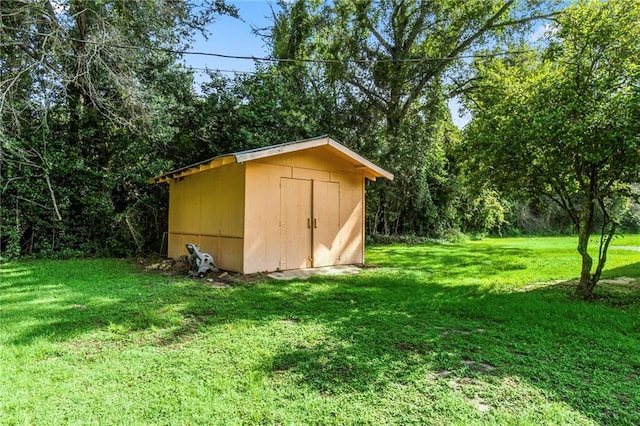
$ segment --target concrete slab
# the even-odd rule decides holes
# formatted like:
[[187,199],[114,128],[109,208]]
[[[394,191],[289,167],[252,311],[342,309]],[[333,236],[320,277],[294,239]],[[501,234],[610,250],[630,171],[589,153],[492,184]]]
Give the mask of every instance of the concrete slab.
[[332,266],[313,268],[309,268],[276,272],[268,274],[268,277],[279,280],[291,280],[298,279],[303,280],[313,276],[327,276],[350,275],[355,275],[361,272],[363,269],[355,265],[341,265],[337,266]]

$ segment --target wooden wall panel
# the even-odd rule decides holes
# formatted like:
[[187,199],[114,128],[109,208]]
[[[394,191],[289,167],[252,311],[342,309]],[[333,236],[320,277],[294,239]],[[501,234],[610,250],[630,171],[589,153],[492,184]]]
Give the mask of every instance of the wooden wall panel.
[[218,184],[213,200],[219,200],[215,209],[219,217],[219,234],[223,236],[243,237],[244,233],[245,191],[245,164],[233,164],[213,170],[217,173],[216,180]]
[[201,252],[211,254],[219,268],[227,271],[242,272],[243,266],[242,258],[243,244],[243,239],[239,238],[235,238],[212,236],[205,236],[197,234],[189,234],[169,233],[169,247],[168,258],[177,258],[181,256],[189,256],[188,252],[186,248],[186,243],[194,243],[198,245]]
[[281,222],[280,269],[299,269],[313,266],[312,235],[312,180],[306,180],[282,178],[280,191],[281,195],[281,202],[280,206]]
[[294,167],[300,169],[333,172],[356,173],[361,174],[360,169],[356,168],[353,164],[336,155],[335,151],[327,147],[317,147],[303,151],[299,151],[256,160],[255,162],[259,162]]
[[[202,251],[210,253],[216,260],[221,259],[220,268],[241,272],[243,260],[242,252],[244,229],[244,164],[232,164],[226,166],[197,173],[170,183],[169,226],[168,257],[175,257],[187,254],[185,243],[190,242],[198,244]],[[223,255],[222,251],[227,247],[231,247]]]
[[280,194],[280,178],[292,178],[292,167],[268,164],[257,162],[248,162],[246,166],[245,228],[244,253],[244,272],[249,273],[280,270],[281,237],[280,218],[281,201]]
[[306,168],[292,167],[292,174],[293,178],[298,179],[310,180],[321,181],[330,181],[330,175],[331,175],[329,171],[320,170],[304,169]]
[[313,218],[312,222],[313,236],[313,267],[329,266],[338,264],[342,255],[342,249],[340,239],[340,184],[336,182],[313,181]]
[[192,232],[197,233],[199,230],[200,200],[196,190],[198,186],[192,185],[187,179],[170,182],[169,222],[169,232]]
[[337,264],[358,264],[364,262],[364,204],[363,195],[364,179],[362,175],[341,173],[332,173],[331,181],[340,183],[340,221],[339,242],[340,246],[339,250],[340,254]]

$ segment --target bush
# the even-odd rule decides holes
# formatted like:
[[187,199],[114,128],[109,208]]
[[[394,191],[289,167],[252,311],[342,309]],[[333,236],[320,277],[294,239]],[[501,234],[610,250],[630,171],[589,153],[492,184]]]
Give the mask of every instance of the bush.
[[469,241],[470,238],[459,230],[446,230],[442,238],[435,238],[420,236],[413,234],[380,234],[378,233],[366,236],[366,244],[376,244],[380,245],[401,244],[411,245],[434,244],[439,245],[443,244],[458,243]]

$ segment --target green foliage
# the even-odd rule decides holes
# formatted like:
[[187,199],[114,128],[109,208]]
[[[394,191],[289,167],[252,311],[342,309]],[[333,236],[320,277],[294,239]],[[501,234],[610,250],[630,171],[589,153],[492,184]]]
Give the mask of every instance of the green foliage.
[[456,245],[384,246],[369,248],[367,259],[378,266],[351,277],[316,277],[304,282],[256,280],[221,289],[202,281],[144,274],[127,262],[111,260],[24,261],[0,265],[0,416],[5,424],[123,423],[140,424],[515,424],[632,425],[640,423],[640,340],[637,318],[640,311],[640,272],[637,253],[623,247],[640,246],[640,235],[616,239],[607,278],[628,277],[599,287],[594,302],[573,299],[564,281],[573,277],[574,241],[570,238],[492,239]]
[[207,142],[206,152],[209,156],[241,151],[331,133],[334,112],[331,108],[334,102],[329,93],[310,83],[312,78],[304,69],[290,68],[265,67],[250,75],[238,76],[233,79],[228,79],[216,74],[211,75],[212,81],[204,85],[205,100],[201,107],[205,119],[199,136]]
[[[385,0],[325,2],[298,0],[293,2],[280,2],[283,11],[275,17],[275,26],[270,39],[274,57],[282,59],[316,59],[321,61],[307,65],[320,79],[324,91],[329,91],[336,104],[333,135],[370,159],[394,173],[394,183],[378,182],[368,188],[368,207],[367,228],[369,232],[391,234],[403,233],[437,237],[461,226],[456,201],[465,196],[452,163],[452,139],[456,139],[446,103],[447,89],[443,83],[455,68],[464,64],[459,56],[470,52],[489,40],[496,42],[549,12],[554,2],[509,2],[493,1],[441,2]],[[278,67],[299,69],[304,65],[282,61]],[[494,209],[485,220],[495,222]],[[478,214],[484,214],[486,209],[476,209]]]
[[[490,45],[502,51],[533,22],[553,15],[558,2],[376,0],[322,2],[318,0],[279,1],[271,32],[266,35],[276,64],[258,67],[255,74],[226,78],[213,73],[200,98],[193,93],[193,76],[178,65],[175,50],[182,49],[220,13],[236,15],[236,9],[219,0],[203,6],[192,2],[141,1],[137,2],[68,0],[30,2],[0,1],[0,160],[0,250],[2,256],[96,254],[129,255],[156,249],[166,226],[166,189],[146,185],[146,178],[220,154],[328,134],[395,174],[394,183],[378,181],[367,187],[366,231],[373,234],[407,234],[407,238],[458,238],[464,233],[483,235],[492,233],[566,231],[572,226],[558,219],[555,208],[539,204],[539,189],[564,203],[581,204],[575,193],[581,182],[561,174],[566,170],[585,171],[594,164],[601,184],[616,179],[607,189],[623,196],[637,177],[638,74],[635,20],[638,8],[631,2],[599,7],[599,2],[574,8],[561,17],[544,53],[477,64],[477,78],[469,72],[464,56]],[[470,147],[452,124],[446,99],[476,84],[477,116],[468,134],[498,159],[492,163],[470,156]],[[616,218],[627,229],[638,229],[637,204],[600,193],[605,210],[595,210],[589,231]],[[501,192],[484,177],[496,178],[509,193]],[[515,142],[493,151],[497,138]],[[551,192],[555,183],[564,187],[566,196]],[[549,166],[550,182],[536,168]]]
[[154,248],[166,227],[166,194],[145,184],[148,178],[170,167],[175,160],[182,162],[180,154],[167,147],[180,144],[180,126],[189,127],[184,118],[193,107],[192,76],[175,64],[177,56],[169,51],[190,40],[194,31],[202,31],[217,13],[235,14],[235,9],[220,1],[204,7],[183,2],[172,6],[163,1],[147,0],[138,2],[69,0],[65,1],[18,2],[4,1],[0,4],[0,40],[4,49],[0,59],[0,192],[0,254],[11,257],[38,253],[48,256],[75,254],[104,254],[129,255]]
[[621,220],[621,227],[624,231],[632,233],[640,231],[640,184],[631,185],[631,196],[627,201],[627,205],[623,206],[626,211]]
[[[591,1],[580,3],[566,10],[558,19],[558,25],[542,55],[532,52],[519,58],[497,59],[478,63],[479,85],[473,96],[473,110],[477,114],[467,133],[479,170],[511,194],[545,195],[558,204],[571,220],[579,237],[578,249],[583,257],[582,276],[579,288],[585,297],[589,297],[600,276],[606,260],[607,245],[613,235],[624,210],[622,206],[630,192],[630,184],[640,181],[640,122],[638,118],[640,67],[640,7],[633,1],[608,2]],[[603,242],[598,251],[596,270],[591,271],[592,259],[587,250],[587,240],[599,221]]]

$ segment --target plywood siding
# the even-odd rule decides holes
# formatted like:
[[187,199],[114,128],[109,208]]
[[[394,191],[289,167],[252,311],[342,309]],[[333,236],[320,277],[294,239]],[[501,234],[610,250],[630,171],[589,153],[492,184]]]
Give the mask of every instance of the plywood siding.
[[[364,239],[363,234],[363,175],[361,170],[322,147],[281,155],[246,163],[246,177],[244,263],[244,273],[334,264],[350,264],[363,262]],[[307,227],[307,219],[311,220],[311,227]],[[292,194],[296,194],[296,199],[289,200]],[[308,195],[298,193],[305,190]]]
[[351,173],[331,173],[331,180],[340,184],[340,223],[339,236],[337,240],[339,257],[336,261],[336,264],[357,264],[364,263],[364,179],[362,175]]
[[191,242],[198,244],[202,251],[212,254],[221,269],[242,272],[244,225],[244,164],[232,164],[226,166],[197,173],[180,180],[170,182],[169,225],[169,241],[168,252],[169,258],[187,254],[184,243]]
[[256,162],[248,162],[246,166],[246,176],[245,223],[246,237],[244,243],[244,272],[249,273],[265,271],[272,271],[280,269],[281,245],[281,213],[280,182],[281,178],[292,178],[292,167]]
[[214,257],[219,268],[229,271],[242,272],[243,266],[243,239],[239,238],[235,238],[211,236],[206,236],[195,234],[191,234],[169,233],[169,250],[168,257],[175,258],[183,255],[188,256],[188,253],[185,247],[185,243],[193,243],[198,244],[202,252],[209,253]]
[[280,269],[299,269],[313,266],[312,203],[312,186],[314,182],[309,180],[281,178],[280,185],[280,225]]
[[313,200],[312,204],[313,218],[312,222],[313,262],[313,267],[331,266],[339,263],[342,255],[340,228],[341,224],[340,211],[340,184],[336,182],[313,181]]
[[[301,151],[261,159],[257,161],[286,166],[299,169],[296,173],[303,173],[304,170],[311,171],[341,172],[362,174],[360,169],[356,168],[352,163],[337,156],[335,150],[325,146],[323,146]],[[328,179],[327,175],[324,179]]]

